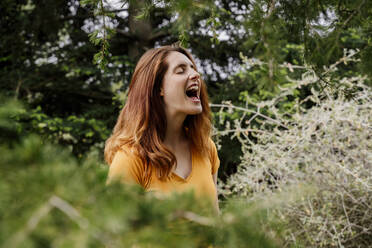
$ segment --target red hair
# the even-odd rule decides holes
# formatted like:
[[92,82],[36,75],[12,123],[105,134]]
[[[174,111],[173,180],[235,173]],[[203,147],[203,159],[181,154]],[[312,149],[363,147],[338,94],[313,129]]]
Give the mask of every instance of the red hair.
[[[176,160],[175,156],[163,143],[167,126],[163,100],[160,94],[163,78],[168,68],[166,61],[167,56],[171,52],[179,52],[187,56],[196,68],[195,62],[189,52],[183,48],[178,46],[164,46],[157,48],[148,50],[140,59],[136,67],[129,87],[129,91],[126,104],[121,111],[111,137],[106,141],[104,154],[106,162],[110,165],[116,152],[123,146],[134,148],[138,155],[141,159],[145,167],[145,173],[142,186],[146,187],[149,182],[152,169],[155,169],[157,177],[161,180],[166,180],[170,176],[172,169],[176,164]],[[200,97],[202,108],[202,113],[195,115],[188,115],[184,122],[187,137],[193,150],[200,153],[206,153],[209,146],[209,138],[211,127],[211,122],[210,111],[207,92],[205,84],[201,79],[201,86]]]

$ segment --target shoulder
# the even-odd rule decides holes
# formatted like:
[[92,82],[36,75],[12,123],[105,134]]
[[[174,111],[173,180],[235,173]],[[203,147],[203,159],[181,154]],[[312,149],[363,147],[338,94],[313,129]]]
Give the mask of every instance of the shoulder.
[[212,174],[215,174],[219,168],[220,162],[218,155],[217,149],[215,144],[211,138],[209,138],[208,147],[208,151],[209,159],[211,163],[212,167]]
[[108,177],[108,181],[111,181],[115,179],[127,181],[133,181],[140,182],[141,175],[143,174],[143,165],[142,161],[138,155],[134,148],[128,147],[121,147],[115,154],[109,169]]
[[208,151],[211,157],[212,156],[218,156],[217,154],[217,150],[216,146],[214,142],[211,138],[209,138],[208,143]]
[[115,154],[112,161],[110,165],[111,167],[113,164],[117,164],[115,162],[119,161],[135,160],[139,159],[139,157],[137,153],[134,148],[127,146],[121,146]]

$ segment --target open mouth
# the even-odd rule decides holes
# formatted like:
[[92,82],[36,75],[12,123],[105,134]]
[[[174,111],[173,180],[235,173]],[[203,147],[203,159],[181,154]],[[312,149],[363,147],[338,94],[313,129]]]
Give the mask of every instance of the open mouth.
[[199,94],[199,87],[196,85],[189,87],[186,91],[187,98],[188,97],[192,99],[190,100],[196,101],[200,101]]

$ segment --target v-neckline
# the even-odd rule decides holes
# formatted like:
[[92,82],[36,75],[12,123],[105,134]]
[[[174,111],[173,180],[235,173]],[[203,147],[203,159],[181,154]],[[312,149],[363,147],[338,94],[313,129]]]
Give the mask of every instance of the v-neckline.
[[192,148],[190,148],[191,158],[191,170],[187,177],[185,178],[183,178],[183,177],[179,175],[174,172],[172,172],[172,176],[173,175],[177,178],[182,180],[183,181],[188,181],[191,177],[192,174],[194,170],[194,157]]

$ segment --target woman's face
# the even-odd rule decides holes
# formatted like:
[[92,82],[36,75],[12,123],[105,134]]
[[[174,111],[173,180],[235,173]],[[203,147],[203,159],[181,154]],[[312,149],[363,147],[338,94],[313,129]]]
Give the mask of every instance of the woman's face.
[[200,97],[200,91],[201,85],[200,76],[194,67],[193,64],[189,58],[180,52],[173,51],[168,54],[166,61],[168,68],[164,76],[160,94],[163,98],[165,105],[165,111],[168,116],[174,116],[179,114],[192,115],[198,114],[202,112],[202,107]]

